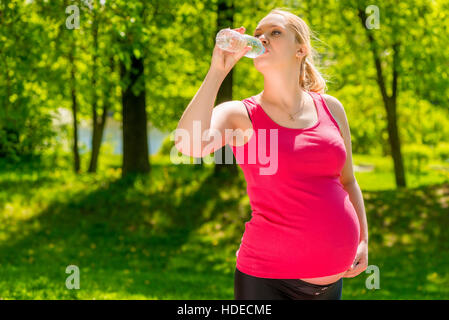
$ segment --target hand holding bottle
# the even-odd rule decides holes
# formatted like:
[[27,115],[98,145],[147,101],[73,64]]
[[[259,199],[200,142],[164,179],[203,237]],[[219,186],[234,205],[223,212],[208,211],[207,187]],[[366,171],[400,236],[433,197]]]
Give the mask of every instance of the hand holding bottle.
[[[221,73],[225,77],[234,66],[246,53],[253,48],[250,46],[244,46],[242,50],[235,52],[226,51],[222,49],[216,44],[213,52],[210,69],[216,72]],[[245,30],[244,26],[236,29],[232,29],[244,35]]]

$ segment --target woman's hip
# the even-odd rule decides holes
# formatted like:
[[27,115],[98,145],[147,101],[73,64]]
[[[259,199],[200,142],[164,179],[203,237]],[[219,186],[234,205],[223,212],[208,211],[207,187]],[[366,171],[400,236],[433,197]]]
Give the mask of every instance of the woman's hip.
[[333,283],[325,285],[314,284],[306,282],[300,279],[276,279],[255,277],[242,272],[236,268],[234,279],[234,298],[237,300],[340,300],[342,295],[343,277]]

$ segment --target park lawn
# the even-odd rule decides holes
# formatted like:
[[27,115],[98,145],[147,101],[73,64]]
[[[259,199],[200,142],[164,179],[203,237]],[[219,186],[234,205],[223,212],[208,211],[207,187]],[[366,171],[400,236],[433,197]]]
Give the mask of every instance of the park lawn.
[[[250,218],[250,208],[242,172],[235,176],[224,174],[214,177],[212,165],[172,165],[168,159],[153,156],[150,177],[138,176],[120,180],[120,158],[102,159],[99,173],[74,175],[66,161],[47,161],[43,164],[28,162],[19,167],[3,164],[0,167],[0,299],[233,299],[233,282],[236,254],[245,225]],[[410,189],[396,191],[390,160],[380,157],[354,155],[354,163],[375,163],[376,169],[371,172],[355,172],[364,196],[369,228],[369,265],[378,266],[380,273],[380,288],[370,290],[364,285],[370,274],[364,272],[354,278],[344,278],[343,299],[449,299],[448,236],[444,228],[449,222],[449,185],[447,175],[430,170],[420,179],[407,174]],[[70,265],[77,265],[80,271],[80,290],[66,289],[66,268]]]

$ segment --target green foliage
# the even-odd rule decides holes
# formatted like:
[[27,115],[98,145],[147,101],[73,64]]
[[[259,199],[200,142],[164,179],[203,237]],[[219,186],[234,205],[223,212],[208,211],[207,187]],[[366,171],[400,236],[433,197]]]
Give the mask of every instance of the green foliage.
[[449,162],[449,143],[445,142],[442,142],[438,144],[435,150],[436,153],[441,161],[448,162]]
[[[126,78],[120,81],[120,63],[130,70],[131,55],[143,58],[145,67],[145,88],[140,80],[133,89],[146,91],[148,120],[156,127],[165,131],[173,130],[182,113],[198,89],[209,67],[215,38],[218,1],[173,1],[164,2],[120,1],[93,2],[93,11],[81,2],[77,4],[81,10],[80,29],[70,31],[65,25],[65,4],[61,2],[34,1],[30,2],[11,1],[2,5],[2,27],[0,31],[0,68],[7,71],[0,74],[0,138],[4,155],[20,154],[21,142],[36,154],[51,132],[48,114],[59,107],[70,108],[71,102],[69,83],[69,55],[73,49],[79,119],[92,119],[92,102],[97,101],[98,113],[105,104],[118,120],[121,116],[120,103],[121,90],[126,84]],[[366,1],[328,2],[262,1],[244,0],[235,4],[234,27],[245,26],[250,35],[260,20],[274,7],[286,7],[305,20],[312,31],[312,44],[319,54],[318,67],[328,80],[329,93],[339,99],[345,107],[350,125],[354,153],[390,155],[386,119],[386,112],[379,89],[376,71],[367,34],[357,14],[357,9],[371,4]],[[443,107],[448,95],[448,72],[440,67],[447,58],[447,20],[444,0],[427,3],[411,0],[396,6],[392,0],[378,4],[381,15],[381,28],[368,31],[376,42],[387,85],[391,83],[392,43],[400,41],[398,123],[402,144],[419,143],[434,146],[441,141],[449,142],[449,124],[448,109]],[[252,59],[242,58],[234,69],[233,99],[242,99],[263,90],[263,77],[254,67]],[[98,49],[94,48],[93,34],[94,26],[98,26]],[[95,76],[93,69],[93,57],[98,56]],[[33,110],[34,114],[25,126],[24,119]],[[35,133],[32,138],[26,131],[28,125]],[[414,29],[406,28],[410,21],[414,21]],[[425,47],[416,46],[418,39]],[[440,76],[432,76],[436,71]]]
[[405,161],[406,169],[411,172],[418,175],[424,171],[424,166],[428,164],[432,156],[433,151],[431,147],[425,145],[415,144],[411,144],[403,147],[402,151]]
[[412,92],[413,91],[406,90],[399,96],[398,115],[398,125],[400,130],[401,140],[402,144],[422,144],[435,147],[438,143],[444,141],[449,142],[449,118],[448,110],[437,106],[429,102],[421,99]]
[[[22,157],[31,156],[36,156],[42,154],[42,150],[49,147],[48,140],[55,136],[55,132],[52,126],[52,114],[39,112],[39,109],[32,107],[34,104],[20,103],[10,105],[14,108],[7,112],[0,112],[0,157],[12,158],[17,160]],[[42,107],[41,111],[46,111]],[[27,99],[21,99],[22,102]]]
[[10,158],[17,161],[22,157],[26,157],[39,155],[43,148],[47,147],[47,140],[54,135],[50,113],[47,79],[48,55],[45,49],[49,44],[49,38],[48,33],[52,27],[46,29],[36,11],[31,9],[28,5],[18,1],[9,1],[0,4],[1,25],[0,30],[0,80],[0,157]]
[[160,149],[158,151],[158,155],[163,156],[169,156],[171,151],[174,146],[174,142],[175,141],[171,140],[172,134],[171,134],[164,138],[164,139],[162,142]]
[[386,134],[386,116],[384,108],[379,102],[376,89],[370,86],[352,85],[348,84],[338,91],[327,93],[340,100],[344,107],[350,128],[351,136],[352,149],[354,153],[378,155],[389,154],[385,146],[388,146],[388,137]]

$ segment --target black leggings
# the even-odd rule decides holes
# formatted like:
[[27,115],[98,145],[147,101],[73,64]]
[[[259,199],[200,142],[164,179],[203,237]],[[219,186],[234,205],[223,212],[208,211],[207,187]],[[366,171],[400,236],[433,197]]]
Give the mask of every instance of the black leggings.
[[343,285],[343,278],[340,279],[333,283],[325,285],[318,285],[306,282],[299,279],[276,279],[255,277],[244,273],[236,268],[234,278],[234,296],[235,300],[341,300],[342,289]]

